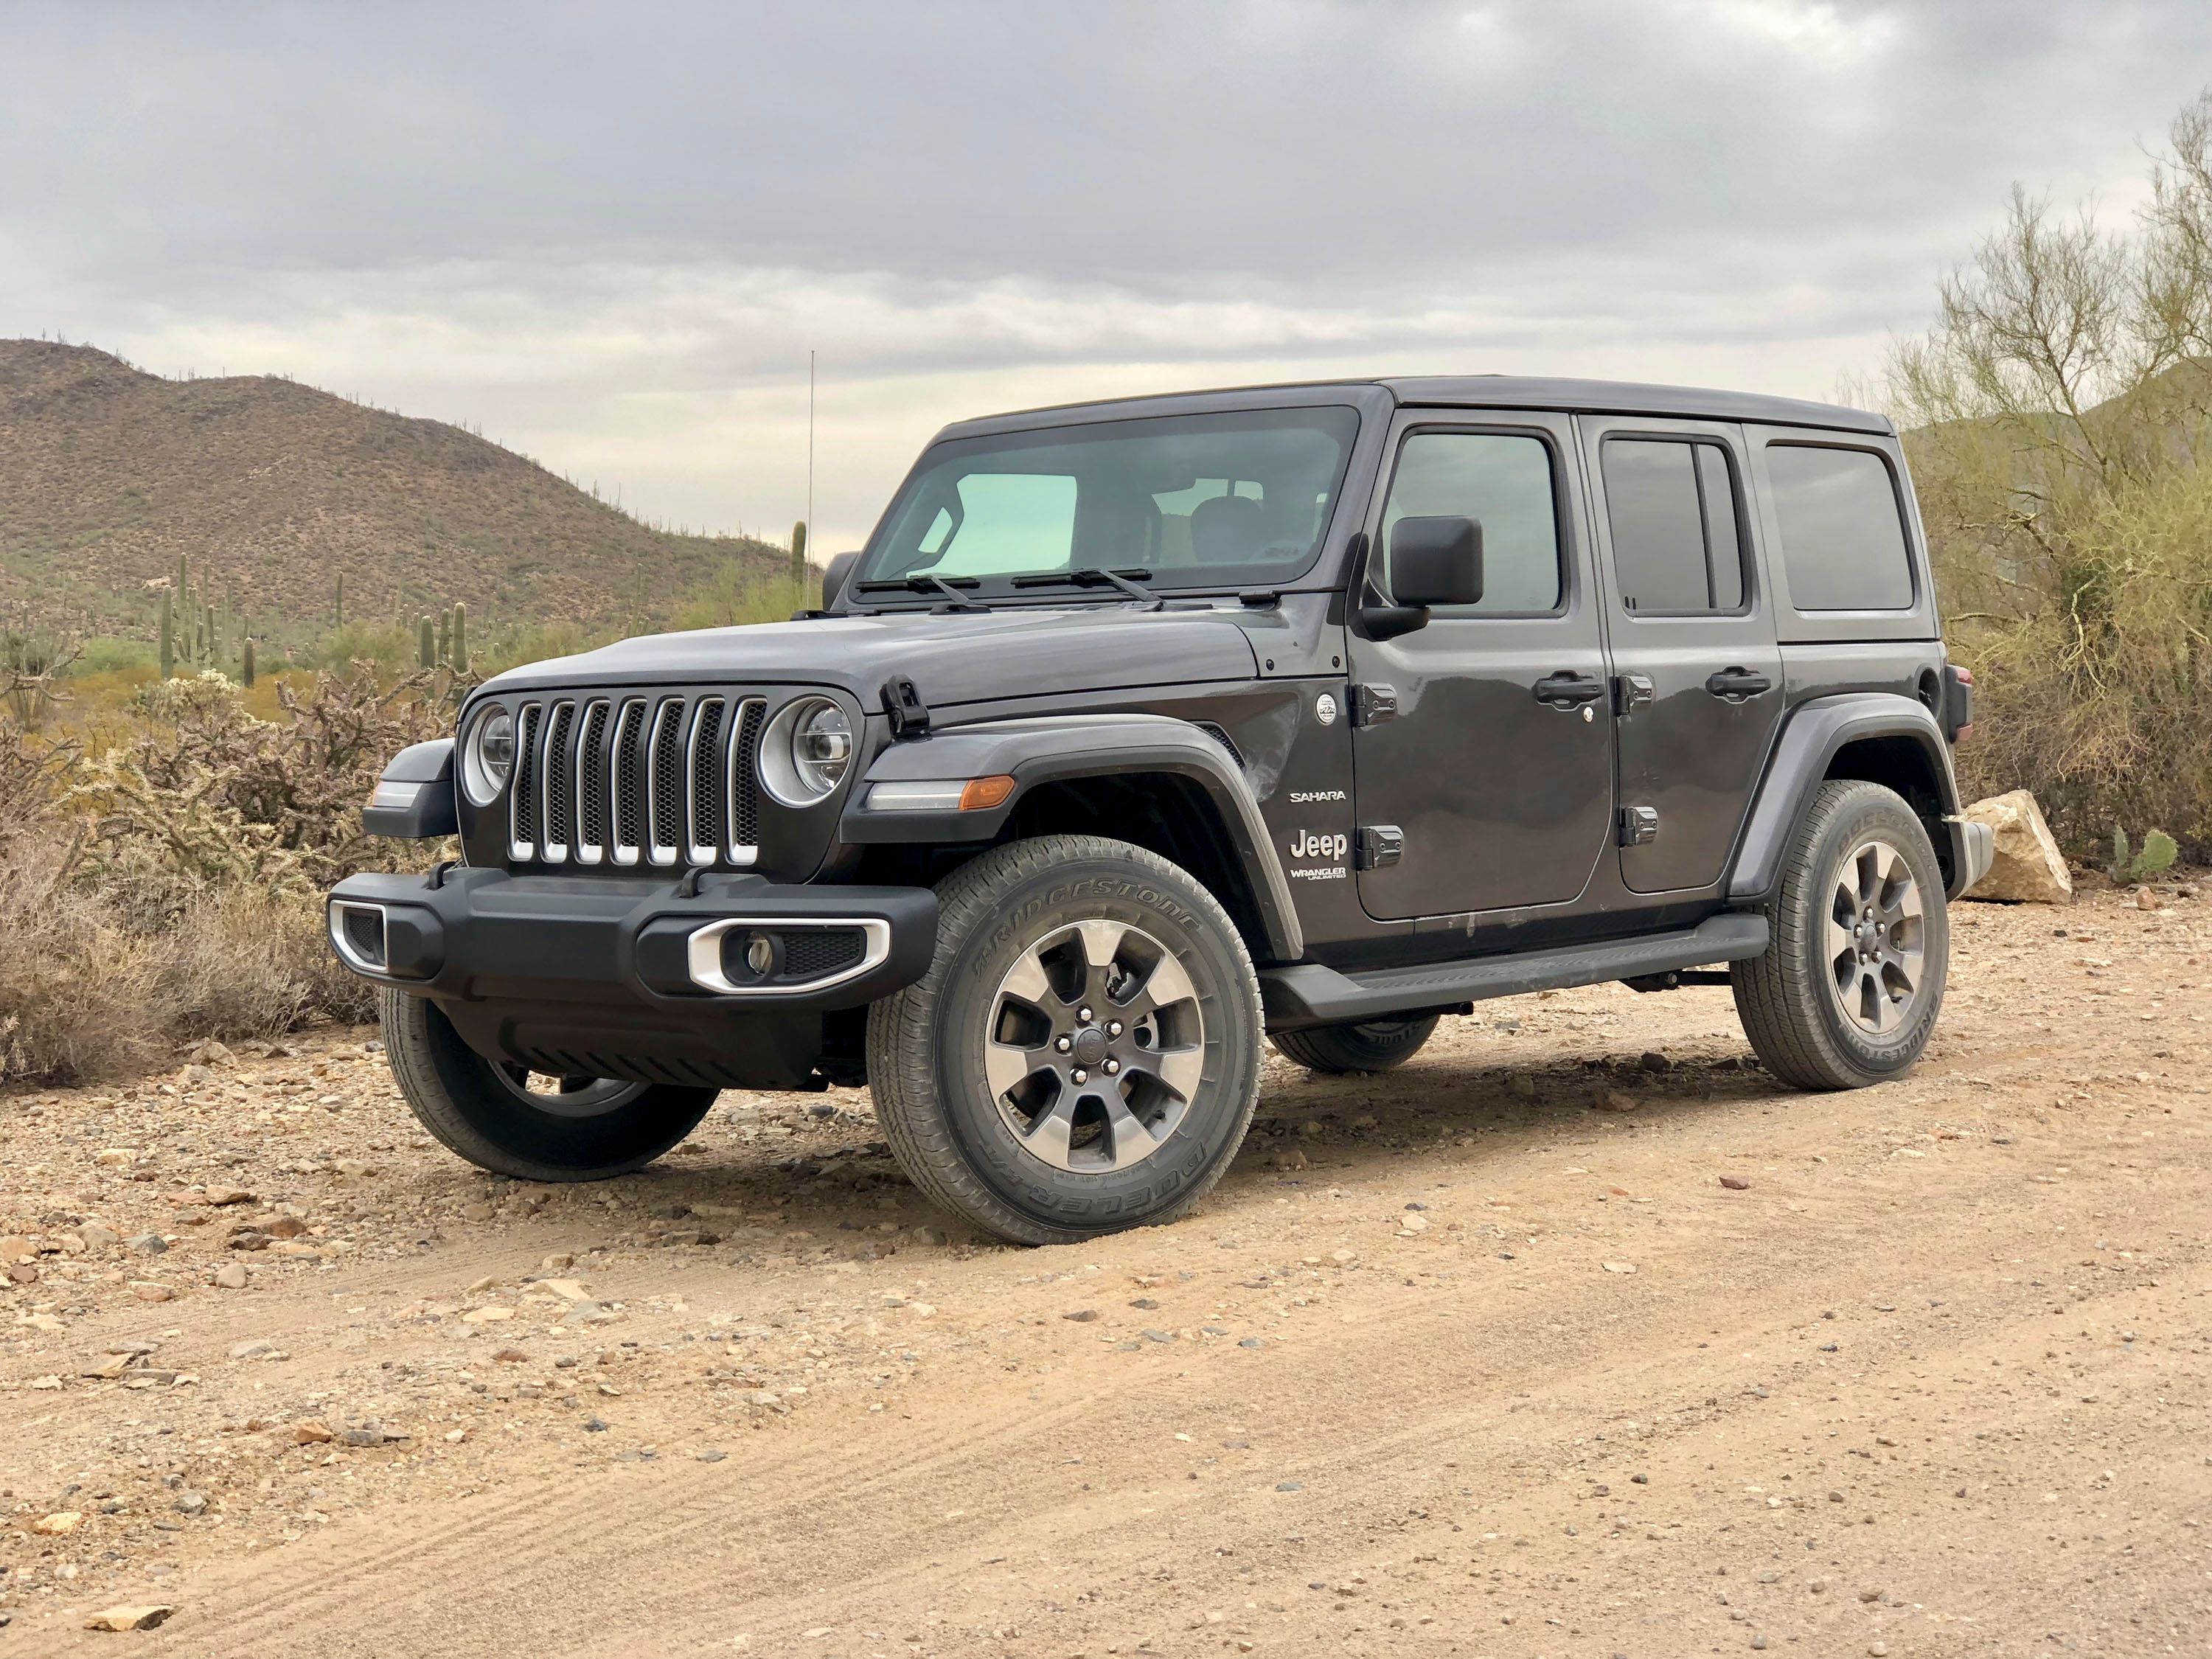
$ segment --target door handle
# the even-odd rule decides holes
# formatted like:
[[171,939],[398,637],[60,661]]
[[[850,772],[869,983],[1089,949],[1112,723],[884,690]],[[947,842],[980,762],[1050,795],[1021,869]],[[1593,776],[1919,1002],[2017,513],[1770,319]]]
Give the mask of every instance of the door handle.
[[1735,666],[1711,674],[1705,682],[1705,688],[1712,695],[1725,698],[1753,696],[1771,690],[1771,682],[1765,675]]
[[1533,690],[1537,700],[1553,707],[1565,709],[1597,701],[1607,696],[1604,682],[1594,677],[1586,677],[1569,671],[1547,676],[1535,683]]

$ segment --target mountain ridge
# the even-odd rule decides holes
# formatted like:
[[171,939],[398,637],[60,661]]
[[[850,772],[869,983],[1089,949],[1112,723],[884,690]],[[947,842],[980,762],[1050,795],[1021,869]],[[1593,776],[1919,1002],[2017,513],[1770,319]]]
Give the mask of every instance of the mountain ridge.
[[488,623],[572,622],[590,629],[642,628],[665,619],[674,599],[734,561],[748,574],[769,578],[788,570],[787,551],[753,538],[689,536],[647,526],[525,457],[450,423],[382,410],[278,376],[167,380],[91,346],[0,339],[0,608],[37,626],[143,634],[179,554],[190,556],[199,587],[246,613],[258,632],[298,636],[336,622],[338,578],[343,577],[345,620],[403,619],[461,600]]

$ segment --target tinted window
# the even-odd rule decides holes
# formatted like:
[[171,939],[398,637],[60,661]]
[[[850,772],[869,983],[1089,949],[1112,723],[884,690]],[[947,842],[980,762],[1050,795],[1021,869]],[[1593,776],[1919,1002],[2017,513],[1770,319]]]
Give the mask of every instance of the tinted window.
[[1735,483],[1727,453],[1718,444],[1667,440],[1612,439],[1603,445],[1601,462],[1615,574],[1625,609],[1642,614],[1677,615],[1735,611],[1742,606],[1745,591]]
[[1485,574],[1484,597],[1477,605],[1448,607],[1452,613],[1542,613],[1557,610],[1564,595],[1551,451],[1544,441],[1522,434],[1425,431],[1407,437],[1401,449],[1382,520],[1382,586],[1388,591],[1388,552],[1393,529],[1405,517],[1462,516],[1478,520],[1482,526]]
[[1098,422],[948,441],[928,453],[862,562],[859,580],[890,581],[918,574],[979,578],[986,593],[1012,592],[1007,576],[1093,567],[1148,571],[1156,585],[1228,586],[1291,578],[1316,555],[1358,429],[1358,414],[1342,406]]
[[1865,450],[1774,444],[1765,450],[1792,605],[1798,610],[1906,610],[1913,604],[1913,580],[1898,497],[1890,471],[1880,455]]

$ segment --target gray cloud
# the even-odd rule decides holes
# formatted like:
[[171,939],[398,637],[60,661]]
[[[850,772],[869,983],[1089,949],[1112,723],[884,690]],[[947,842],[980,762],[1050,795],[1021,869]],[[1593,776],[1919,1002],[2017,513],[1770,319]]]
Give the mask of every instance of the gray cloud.
[[1923,317],[1934,274],[1988,225],[2014,178],[2127,207],[2141,153],[2211,70],[2212,17],[2200,4],[1814,3],[1036,4],[106,7],[16,3],[0,61],[0,331],[87,335],[161,369],[276,370],[430,414],[468,416],[572,473],[626,476],[648,507],[694,523],[779,522],[794,512],[805,350],[824,353],[824,521],[849,538],[933,425],[984,406],[1197,381],[1374,368],[1544,368],[1730,381],[1819,395]]

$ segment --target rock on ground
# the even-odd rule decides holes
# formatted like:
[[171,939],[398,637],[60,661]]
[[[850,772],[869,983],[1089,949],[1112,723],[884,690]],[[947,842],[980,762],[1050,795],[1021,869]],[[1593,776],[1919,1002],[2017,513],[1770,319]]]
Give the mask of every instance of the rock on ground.
[[1972,890],[1971,896],[1978,900],[2064,904],[2072,902],[2073,886],[2068,866],[2031,791],[2020,789],[1972,803],[1961,814],[1969,822],[1990,824],[1995,831],[1995,856],[1990,869]]

